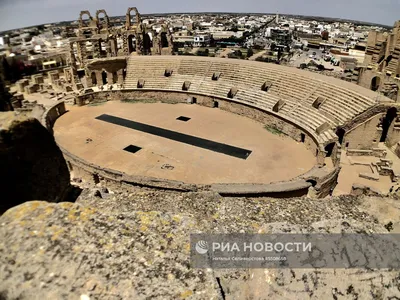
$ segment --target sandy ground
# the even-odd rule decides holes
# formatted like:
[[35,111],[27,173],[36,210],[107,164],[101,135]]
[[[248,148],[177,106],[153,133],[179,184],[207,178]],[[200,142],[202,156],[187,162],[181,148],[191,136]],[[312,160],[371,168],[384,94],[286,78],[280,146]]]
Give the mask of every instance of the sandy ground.
[[[69,107],[70,111],[57,120],[54,129],[56,141],[64,148],[92,163],[121,171],[129,174],[183,181],[189,183],[267,183],[287,180],[300,175],[311,169],[316,162],[315,157],[300,143],[295,142],[291,138],[270,133],[261,124],[250,119],[220,110],[195,105],[179,104],[165,104],[123,103],[115,101],[96,106]],[[251,150],[252,152],[246,160],[233,157],[119,126],[97,120],[94,118],[104,113],[222,143]],[[143,148],[135,154],[123,151],[125,147],[132,144]],[[187,123],[176,120],[180,115],[192,118]],[[167,164],[174,167],[169,169],[161,168]]]
[[[389,190],[394,184],[391,180],[389,176],[380,176],[378,181],[369,180],[364,178],[359,177],[359,173],[371,173],[371,169],[364,165],[352,165],[349,160],[344,150],[342,151],[341,162],[341,166],[342,168],[338,179],[338,183],[332,195],[336,196],[350,194],[353,184],[361,184],[366,186],[371,187],[385,194],[389,192]],[[366,163],[376,162],[379,160],[378,158],[365,156],[366,157],[358,156],[356,157],[351,157],[354,161]]]

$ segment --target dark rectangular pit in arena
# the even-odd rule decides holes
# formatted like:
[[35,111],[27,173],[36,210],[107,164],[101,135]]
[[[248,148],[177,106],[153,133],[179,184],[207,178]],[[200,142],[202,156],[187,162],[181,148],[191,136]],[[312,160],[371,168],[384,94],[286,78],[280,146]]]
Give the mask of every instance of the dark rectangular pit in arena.
[[122,150],[124,150],[131,153],[135,153],[142,149],[143,148],[134,145],[130,145],[126,147]]
[[177,120],[186,122],[190,120],[191,118],[183,116],[181,116],[176,119]]
[[104,114],[95,118],[98,120],[125,127],[165,138],[197,147],[220,153],[242,159],[247,159],[252,151],[245,149],[201,138],[157,127],[110,115]]

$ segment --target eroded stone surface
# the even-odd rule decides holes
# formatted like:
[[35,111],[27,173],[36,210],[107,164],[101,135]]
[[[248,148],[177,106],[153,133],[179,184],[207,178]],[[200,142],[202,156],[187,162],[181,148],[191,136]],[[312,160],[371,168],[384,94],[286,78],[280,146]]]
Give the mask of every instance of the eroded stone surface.
[[189,234],[203,232],[299,233],[303,232],[332,233],[349,232],[388,233],[385,224],[391,220],[396,224],[400,214],[397,209],[390,209],[390,214],[385,213],[389,207],[397,206],[397,200],[382,198],[364,198],[346,197],[315,200],[303,198],[281,199],[222,198],[212,193],[139,192],[134,194],[116,192],[100,186],[94,190],[101,192],[102,198],[93,195],[93,189],[85,189],[75,204],[69,203],[54,204],[42,202],[30,202],[11,209],[0,218],[0,291],[5,299],[32,299],[32,295],[45,299],[78,299],[82,294],[92,299],[141,299],[145,298],[176,299],[184,298],[197,299],[308,299],[395,299],[400,296],[400,272],[387,270],[300,269],[206,270],[191,269],[189,258]]
[[0,291],[4,299],[79,299],[80,295],[87,295],[92,299],[138,299],[146,297],[162,299],[197,298],[217,298],[218,293],[212,273],[201,270],[190,269],[188,260],[189,246],[189,232],[196,228],[196,223],[189,217],[156,212],[102,212],[94,208],[70,203],[51,204],[44,202],[29,202],[9,210],[1,218],[1,244]]

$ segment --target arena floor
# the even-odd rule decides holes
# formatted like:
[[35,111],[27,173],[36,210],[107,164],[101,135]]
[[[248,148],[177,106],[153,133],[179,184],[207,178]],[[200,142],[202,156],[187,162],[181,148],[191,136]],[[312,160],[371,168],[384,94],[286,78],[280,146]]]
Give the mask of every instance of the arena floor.
[[[67,107],[69,111],[57,120],[54,129],[55,140],[65,149],[91,163],[124,172],[128,174],[168,179],[200,184],[221,183],[266,183],[289,180],[310,170],[316,163],[316,159],[302,143],[298,143],[288,137],[271,133],[261,124],[250,119],[220,110],[197,105],[152,103],[125,103],[114,101],[95,106]],[[123,126],[101,119],[102,114],[125,122]],[[176,120],[181,116],[191,119],[187,121]],[[139,150],[135,154],[125,150]]]

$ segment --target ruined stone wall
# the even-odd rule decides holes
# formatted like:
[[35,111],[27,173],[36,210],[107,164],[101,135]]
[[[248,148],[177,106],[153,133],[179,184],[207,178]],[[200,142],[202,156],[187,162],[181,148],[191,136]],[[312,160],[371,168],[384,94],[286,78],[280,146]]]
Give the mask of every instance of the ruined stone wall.
[[44,114],[41,121],[42,125],[51,132],[53,132],[52,129],[55,122],[58,118],[66,112],[65,104],[63,100],[60,102],[55,104],[48,109]]
[[395,119],[389,128],[388,133],[388,135],[386,141],[386,145],[389,147],[391,147],[397,144],[400,140],[400,127],[399,129],[398,124]]
[[340,143],[338,142],[336,142],[332,152],[331,158],[333,163],[335,167],[339,167],[340,165],[341,155],[342,147]]
[[54,202],[63,200],[70,185],[70,177],[67,166],[61,151],[57,146],[52,135],[43,127],[37,119],[16,117],[11,112],[0,115],[0,122],[1,126],[0,137],[0,176],[0,188],[1,192],[0,209],[2,211],[11,207],[30,200],[39,199]]
[[357,125],[352,129],[346,133],[343,141],[344,145],[351,149],[361,149],[365,150],[373,148],[378,146],[382,132],[382,130],[379,130],[378,125],[380,124],[380,120],[384,117],[384,113],[380,113],[375,115],[362,123]]
[[[359,85],[368,89],[371,89],[371,85],[373,78],[377,77],[380,81],[379,89],[376,91],[381,93],[385,92],[385,86],[389,85],[393,85],[398,86],[398,90],[400,91],[400,79],[392,76],[388,76],[387,74],[381,72],[377,72],[376,70],[366,68],[362,68],[360,72],[360,77],[359,75],[358,83]],[[400,92],[398,92],[397,97],[393,97],[392,99],[400,103]],[[377,98],[379,101],[379,96],[377,92]]]

